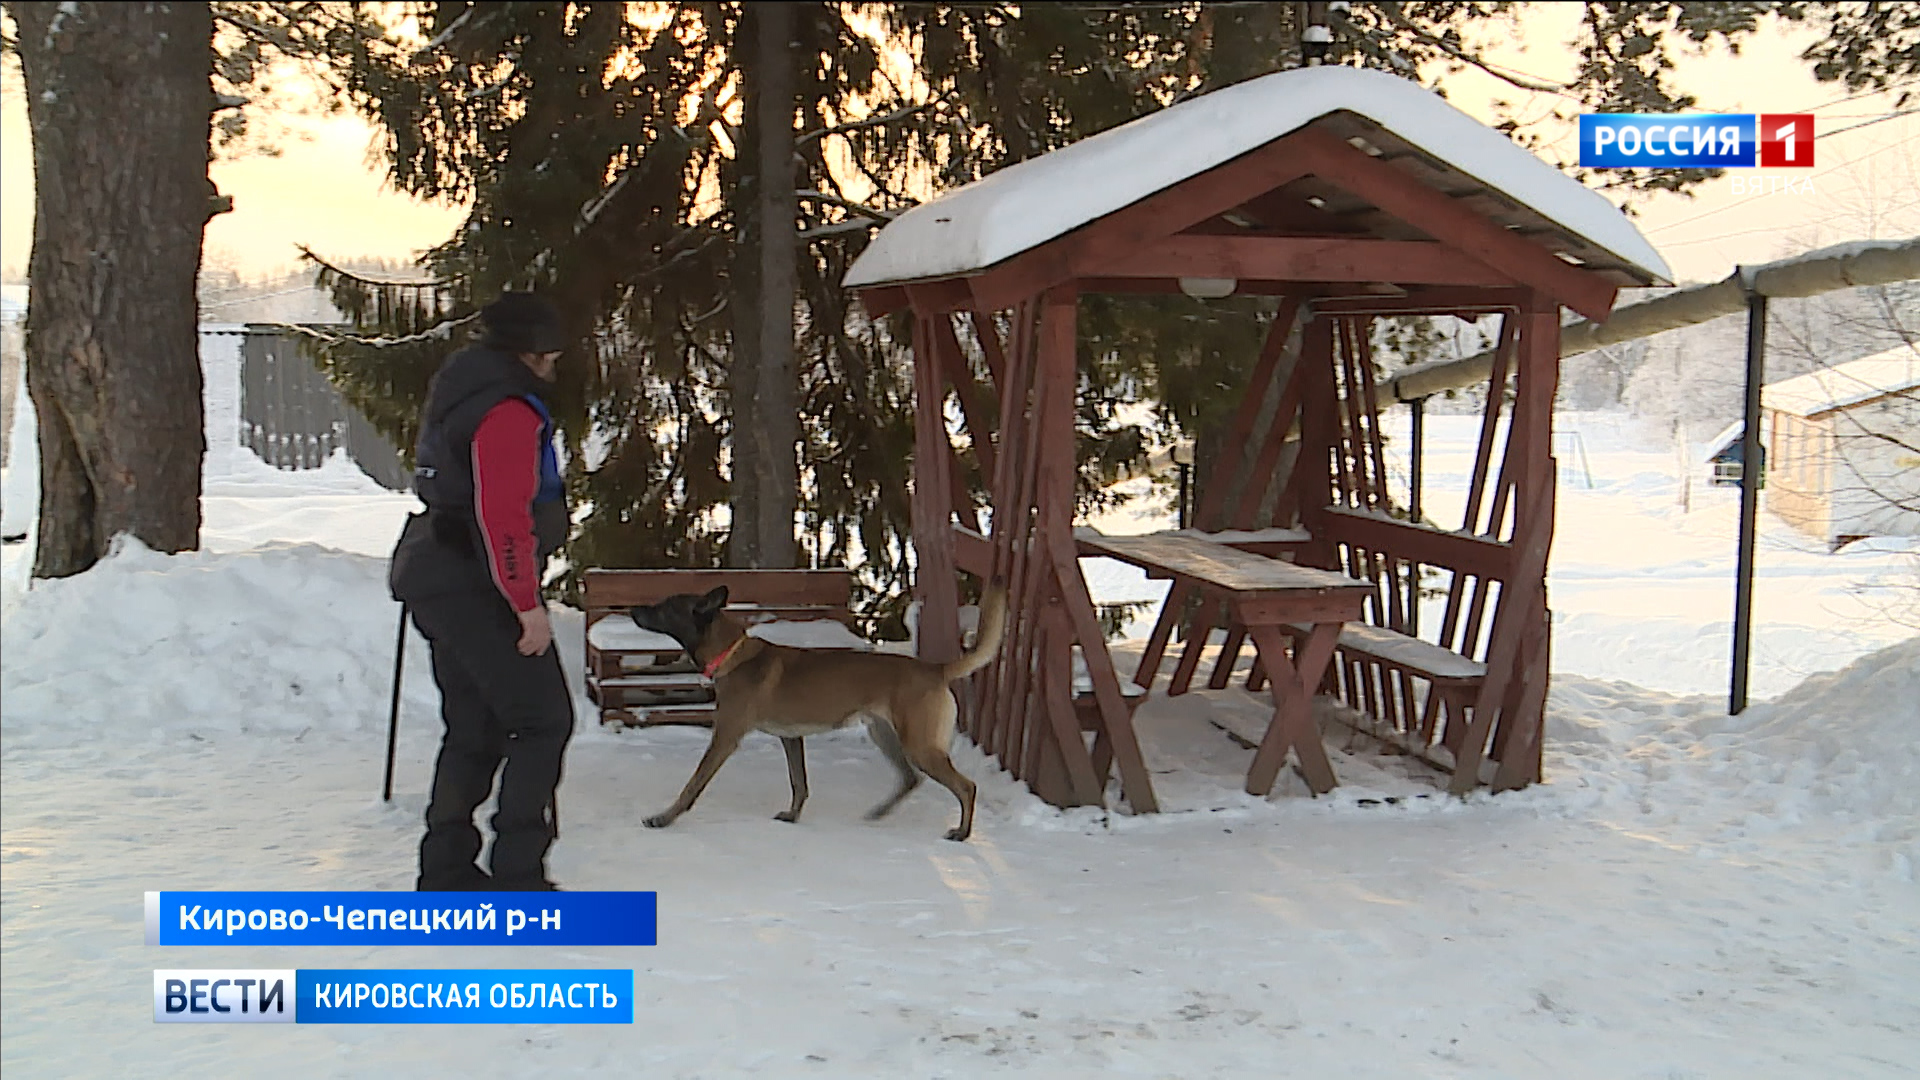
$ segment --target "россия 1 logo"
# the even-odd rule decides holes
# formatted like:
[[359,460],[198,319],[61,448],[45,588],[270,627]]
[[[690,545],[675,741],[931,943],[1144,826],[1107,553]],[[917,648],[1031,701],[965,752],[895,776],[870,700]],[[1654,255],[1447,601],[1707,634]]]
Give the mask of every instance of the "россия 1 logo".
[[1587,168],[1657,168],[1810,167],[1814,166],[1814,117],[1806,114],[1728,114],[1706,115],[1584,114],[1579,117],[1580,165]]

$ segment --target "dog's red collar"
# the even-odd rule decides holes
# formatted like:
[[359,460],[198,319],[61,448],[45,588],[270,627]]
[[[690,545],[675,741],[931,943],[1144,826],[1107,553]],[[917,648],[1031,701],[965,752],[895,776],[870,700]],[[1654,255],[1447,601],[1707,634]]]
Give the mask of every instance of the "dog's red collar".
[[703,676],[710,680],[714,678],[716,673],[739,648],[746,641],[746,636],[742,635],[733,642],[728,648],[707,664],[703,670]]

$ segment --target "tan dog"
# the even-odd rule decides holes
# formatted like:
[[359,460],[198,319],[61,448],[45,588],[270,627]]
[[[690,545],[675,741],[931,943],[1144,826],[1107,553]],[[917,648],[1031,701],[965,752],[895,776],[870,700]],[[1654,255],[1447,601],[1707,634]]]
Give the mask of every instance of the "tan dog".
[[629,612],[638,626],[674,637],[713,680],[716,697],[712,740],[689,781],[671,808],[644,821],[648,827],[665,827],[689,809],[748,732],[759,729],[782,739],[793,794],[790,809],[775,816],[783,822],[795,822],[808,795],[803,739],[864,720],[869,735],[899,772],[900,787],[866,815],[870,821],[890,813],[920,782],[921,771],[947,788],[959,800],[962,818],[946,839],[966,841],[973,825],[976,785],[957,770],[948,756],[959,708],[949,684],[986,666],[998,651],[1005,629],[1006,589],[996,584],[984,600],[979,637],[973,649],[950,663],[938,664],[903,655],[792,648],[748,636],[746,625],[724,610],[728,593],[724,585],[702,596],[683,594]]

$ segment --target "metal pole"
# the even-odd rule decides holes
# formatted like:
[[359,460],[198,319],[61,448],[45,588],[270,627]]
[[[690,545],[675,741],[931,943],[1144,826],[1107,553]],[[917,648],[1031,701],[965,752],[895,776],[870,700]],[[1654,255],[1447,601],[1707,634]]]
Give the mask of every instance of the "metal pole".
[[[1422,521],[1423,455],[1424,435],[1424,396],[1409,402],[1411,421],[1410,495],[1409,514],[1415,525]],[[1418,635],[1419,585],[1421,568],[1417,562],[1410,562],[1408,569],[1408,625],[1405,632],[1413,637]]]
[[1758,499],[1764,472],[1760,436],[1760,407],[1764,373],[1767,297],[1753,290],[1749,272],[1743,267],[1740,272],[1748,288],[1748,331],[1746,380],[1743,420],[1740,529],[1737,563],[1730,702],[1729,714],[1738,715],[1747,708],[1748,698],[1753,586]]
[[407,605],[402,603],[397,638],[390,709],[389,727],[383,788],[383,801],[391,802],[397,738],[397,725],[401,691],[401,680],[408,613]]

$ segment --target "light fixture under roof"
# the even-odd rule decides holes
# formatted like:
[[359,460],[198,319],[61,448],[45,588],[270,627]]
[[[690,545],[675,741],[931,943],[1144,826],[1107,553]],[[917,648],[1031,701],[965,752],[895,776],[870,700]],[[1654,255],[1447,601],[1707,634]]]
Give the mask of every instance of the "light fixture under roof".
[[1181,292],[1193,298],[1208,299],[1224,298],[1233,295],[1239,285],[1236,278],[1225,278],[1181,277],[1177,280]]

